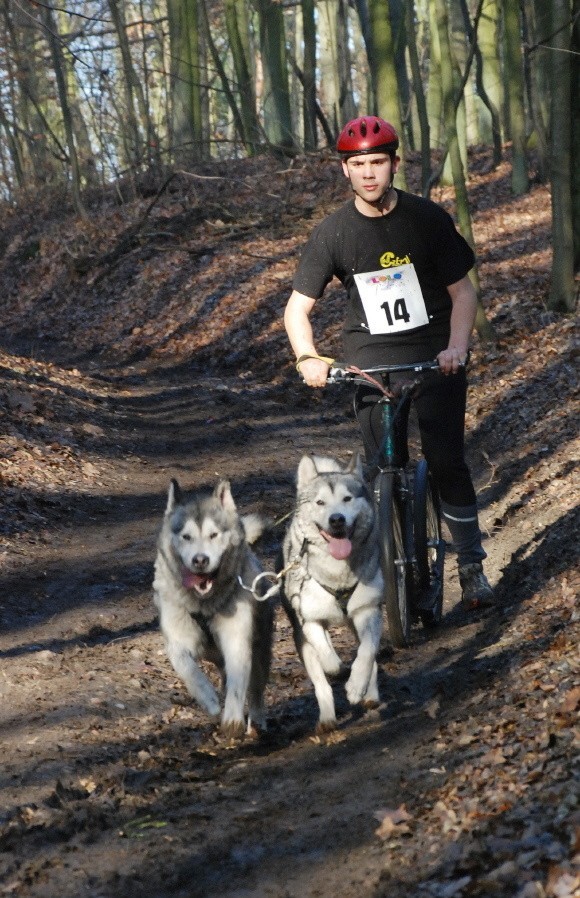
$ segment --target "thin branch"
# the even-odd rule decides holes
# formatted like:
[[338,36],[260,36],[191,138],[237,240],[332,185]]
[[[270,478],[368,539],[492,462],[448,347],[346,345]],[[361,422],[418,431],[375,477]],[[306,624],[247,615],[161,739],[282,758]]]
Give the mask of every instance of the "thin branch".
[[[570,20],[554,32],[541,39],[535,44],[530,47],[524,46],[524,53],[530,53],[539,48],[543,48],[556,50],[560,50],[563,48],[552,47],[543,42],[553,39],[558,34],[575,24],[576,20],[580,17],[580,11],[576,12]],[[565,52],[570,52],[575,55],[579,55],[574,51],[562,51]]]
[[[111,24],[111,20],[94,16],[88,16],[78,12],[69,10],[69,9],[39,2],[39,0],[34,0],[34,6],[37,7],[50,10],[54,12],[61,12],[71,17],[75,16],[75,17],[89,21],[103,22],[107,24]],[[21,11],[25,11],[22,6],[18,2],[18,0],[13,0],[14,5],[21,9]]]

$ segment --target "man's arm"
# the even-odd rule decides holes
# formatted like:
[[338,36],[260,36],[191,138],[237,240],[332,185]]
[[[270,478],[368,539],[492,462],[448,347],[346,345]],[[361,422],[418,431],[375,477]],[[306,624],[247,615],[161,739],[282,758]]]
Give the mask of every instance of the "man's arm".
[[326,362],[319,358],[314,343],[313,333],[309,317],[316,300],[294,290],[287,303],[284,315],[284,323],[292,347],[297,359],[305,355],[315,357],[307,359],[300,364],[300,373],[307,384],[312,387],[325,387],[329,366]]
[[441,369],[444,374],[456,373],[459,368],[465,361],[469,348],[471,335],[474,325],[477,307],[477,298],[475,290],[467,275],[459,281],[447,287],[452,303],[452,308],[450,326],[450,337],[448,347],[437,356]]

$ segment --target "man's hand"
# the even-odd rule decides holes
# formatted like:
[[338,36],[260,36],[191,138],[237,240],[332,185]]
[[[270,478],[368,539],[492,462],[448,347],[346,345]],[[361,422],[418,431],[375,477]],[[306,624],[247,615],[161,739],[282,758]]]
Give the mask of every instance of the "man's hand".
[[319,388],[324,387],[327,381],[328,372],[331,366],[320,359],[316,358],[309,358],[301,362],[299,368],[299,373],[309,387]]
[[442,373],[446,375],[452,374],[456,374],[459,369],[465,365],[467,354],[454,347],[451,347],[439,353],[437,359]]

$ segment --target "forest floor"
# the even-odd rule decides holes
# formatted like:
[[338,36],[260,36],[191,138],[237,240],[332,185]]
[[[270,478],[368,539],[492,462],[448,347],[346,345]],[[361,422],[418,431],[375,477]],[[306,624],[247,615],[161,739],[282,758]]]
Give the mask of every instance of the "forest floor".
[[[444,620],[435,633],[415,629],[409,649],[393,650],[385,631],[379,658],[381,706],[367,714],[348,706],[341,683],[335,686],[340,727],[329,736],[315,736],[317,703],[278,608],[272,677],[267,692],[269,730],[259,738],[227,743],[188,697],[165,657],[150,592],[155,544],[171,476],[190,490],[229,478],[239,508],[278,518],[278,528],[257,550],[270,570],[293,500],[295,470],[302,453],[318,451],[345,459],[359,446],[347,390],[308,391],[296,378],[280,320],[300,246],[314,223],[348,196],[336,164],[325,157],[300,158],[285,166],[265,158],[179,173],[167,182],[143,181],[90,197],[91,221],[78,220],[49,192],[4,213],[0,245],[3,321],[0,345],[0,703],[2,766],[0,773],[0,895],[16,898],[349,898],[571,898],[580,894],[578,533],[576,320],[546,311],[550,263],[550,196],[537,182],[526,197],[510,197],[508,164],[492,171],[485,154],[471,154],[469,184],[484,303],[497,338],[489,345],[475,338],[467,419],[469,457],[477,487],[490,577],[500,601],[496,610],[468,615],[461,610],[453,549],[448,550]],[[341,293],[332,286],[313,320],[321,350],[339,354]],[[348,634],[336,634],[345,661],[353,655]],[[453,211],[451,191],[440,188],[432,197]]]

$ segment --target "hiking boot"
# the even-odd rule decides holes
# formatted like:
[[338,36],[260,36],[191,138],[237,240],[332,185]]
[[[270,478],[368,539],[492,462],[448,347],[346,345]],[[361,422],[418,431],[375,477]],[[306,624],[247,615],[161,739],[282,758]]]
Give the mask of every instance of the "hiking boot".
[[483,571],[481,563],[472,563],[464,565],[459,568],[459,578],[462,589],[462,603],[464,608],[472,610],[477,608],[490,607],[495,604],[495,598],[493,590],[488,581]]

